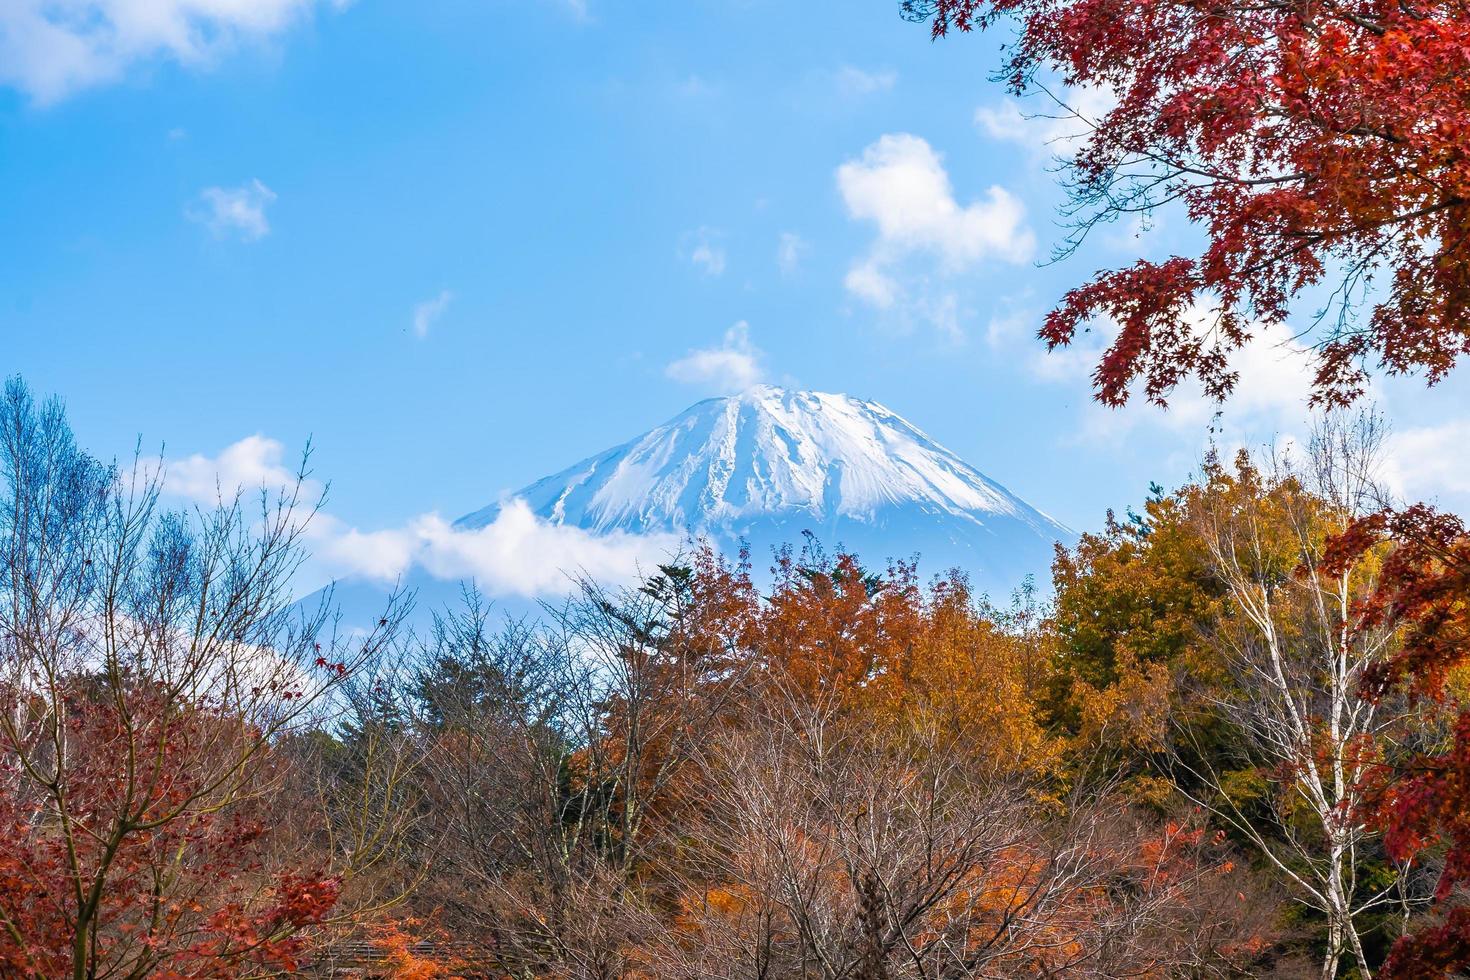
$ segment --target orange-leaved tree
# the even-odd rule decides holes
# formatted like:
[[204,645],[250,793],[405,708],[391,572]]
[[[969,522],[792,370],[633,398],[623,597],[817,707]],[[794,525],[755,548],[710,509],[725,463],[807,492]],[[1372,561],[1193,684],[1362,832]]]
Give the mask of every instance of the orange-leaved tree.
[[[900,728],[913,724],[944,733],[950,751],[1016,772],[1044,770],[1055,762],[1059,744],[1044,729],[1038,703],[1051,678],[1054,655],[1052,637],[1028,590],[1013,609],[1001,611],[976,598],[964,574],[953,570],[922,587],[912,563],[895,562],[880,572],[871,571],[852,553],[827,556],[812,539],[800,553],[787,550],[777,556],[773,586],[765,601],[748,603],[747,622],[732,639],[743,649],[753,681],[777,683],[846,712],[878,719]],[[717,565],[706,574],[722,574]]]

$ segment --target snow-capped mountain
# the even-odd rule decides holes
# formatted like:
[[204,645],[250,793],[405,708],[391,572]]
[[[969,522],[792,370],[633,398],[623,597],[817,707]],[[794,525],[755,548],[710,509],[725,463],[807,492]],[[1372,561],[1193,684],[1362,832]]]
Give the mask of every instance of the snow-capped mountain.
[[[885,406],[844,395],[759,386],[739,395],[705,400],[650,431],[515,492],[543,520],[598,533],[667,533],[707,538],[730,551],[742,540],[749,543],[758,568],[776,544],[800,542],[802,531],[811,530],[827,548],[843,545],[873,563],[920,554],[922,572],[959,566],[996,597],[1016,586],[1027,572],[1044,576],[1056,541],[1071,543],[1075,533],[1002,487]],[[470,531],[492,525],[505,505],[498,502],[459,519],[454,527]]]

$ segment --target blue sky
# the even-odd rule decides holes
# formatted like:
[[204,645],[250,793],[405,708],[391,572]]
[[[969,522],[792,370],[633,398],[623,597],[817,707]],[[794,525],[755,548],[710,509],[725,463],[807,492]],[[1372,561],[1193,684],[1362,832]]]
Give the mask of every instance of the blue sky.
[[[316,475],[331,482],[332,520],[367,533],[436,512],[451,518],[664,420],[697,398],[760,379],[881,400],[1022,496],[1075,527],[1097,526],[1105,509],[1138,501],[1151,481],[1176,484],[1199,458],[1213,408],[1186,392],[1167,416],[1142,405],[1114,414],[1088,404],[1086,352],[1045,359],[1033,338],[1040,317],[1061,292],[1096,269],[1191,246],[1191,231],[1177,214],[1146,230],[1110,227],[1061,264],[1043,262],[1062,234],[1049,140],[1066,131],[988,79],[1000,59],[1000,36],[931,41],[890,2],[710,0],[664,5],[562,0],[316,3],[311,0],[78,0],[67,23],[41,0],[9,0],[0,18],[0,368],[65,397],[83,442],[101,454],[128,453],[137,438],[201,472],[227,457],[265,472],[314,439]],[[1470,498],[1470,397],[1462,375],[1426,394],[1416,382],[1379,382],[1374,394],[1395,425],[1393,479],[1403,492],[1463,507]],[[1291,344],[1252,351],[1241,399],[1227,410],[1222,438],[1253,443],[1303,432],[1303,362]]]

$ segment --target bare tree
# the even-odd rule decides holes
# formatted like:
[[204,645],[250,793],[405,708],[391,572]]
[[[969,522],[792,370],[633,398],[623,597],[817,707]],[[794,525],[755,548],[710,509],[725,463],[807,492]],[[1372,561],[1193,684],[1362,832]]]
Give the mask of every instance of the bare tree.
[[756,714],[718,738],[702,756],[698,792],[705,816],[692,826],[685,902],[674,928],[662,934],[652,962],[657,976],[704,978],[810,977],[837,980],[1043,976],[1111,977],[1164,975],[1187,970],[1202,976],[1229,965],[1227,947],[1262,923],[1220,909],[1233,887],[1217,866],[1198,859],[1201,830],[1148,827],[1096,786],[1063,804],[1039,798],[1034,787],[982,776],[985,768],[950,751],[941,731],[893,731],[844,717],[835,704],[814,703],[776,687],[751,701]]

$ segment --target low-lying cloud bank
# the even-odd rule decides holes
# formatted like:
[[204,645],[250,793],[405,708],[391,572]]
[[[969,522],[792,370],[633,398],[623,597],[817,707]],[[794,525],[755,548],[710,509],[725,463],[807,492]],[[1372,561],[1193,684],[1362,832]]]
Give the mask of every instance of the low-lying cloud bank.
[[400,528],[364,532],[327,517],[325,530],[312,529],[318,557],[328,568],[384,582],[395,582],[415,566],[442,580],[474,580],[487,594],[535,597],[564,594],[579,574],[610,583],[633,581],[641,569],[650,569],[678,548],[679,540],[671,535],[594,534],[576,527],[552,524],[536,516],[524,500],[513,498],[504,501],[495,521],[478,529],[459,529],[435,512],[417,516]]
[[[318,512],[305,527],[304,535],[312,557],[306,574],[324,579],[359,578],[391,585],[419,568],[433,578],[452,581],[472,579],[487,595],[537,598],[566,594],[581,574],[611,585],[630,582],[680,548],[681,540],[675,535],[596,534],[576,527],[553,524],[535,515],[524,500],[506,497],[494,522],[479,528],[458,528],[436,512],[421,514],[394,528],[363,530],[328,512]],[[171,498],[209,506],[240,491],[280,492],[293,486],[295,476],[285,463],[282,443],[259,434],[237,441],[212,458],[198,454],[167,464],[163,492]],[[303,499],[313,501],[320,492],[320,485],[305,484]]]

